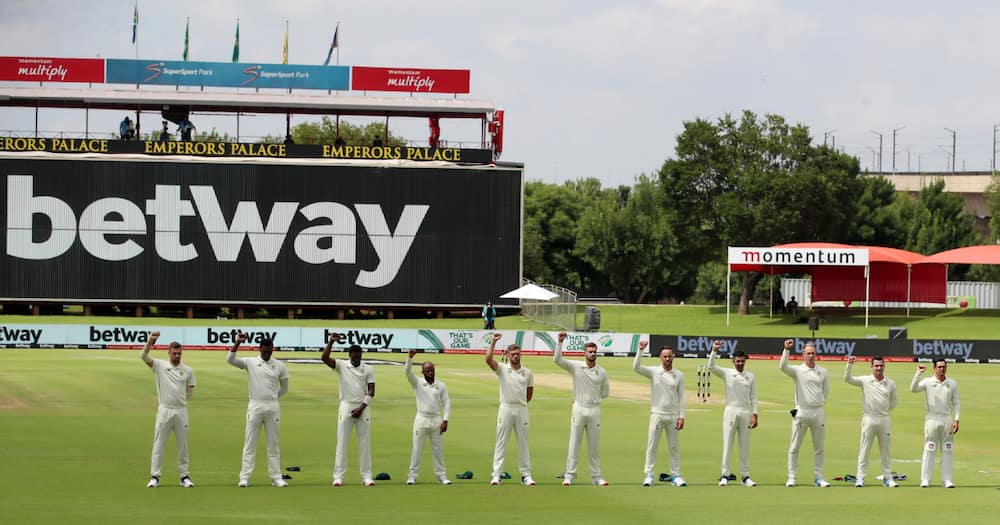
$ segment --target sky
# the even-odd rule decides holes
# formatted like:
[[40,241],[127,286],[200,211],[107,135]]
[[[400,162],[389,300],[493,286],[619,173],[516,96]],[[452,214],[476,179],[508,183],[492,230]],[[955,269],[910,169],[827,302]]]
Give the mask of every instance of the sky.
[[[638,174],[654,174],[672,155],[685,121],[750,111],[783,115],[789,122],[807,125],[816,143],[829,143],[860,159],[863,169],[878,170],[879,132],[882,136],[882,170],[891,172],[893,129],[896,143],[896,171],[941,171],[949,169],[954,129],[957,170],[982,171],[992,168],[995,126],[1000,122],[1000,67],[995,57],[1000,47],[1000,1],[976,1],[652,0],[648,1],[510,0],[489,3],[451,0],[333,2],[306,0],[176,0],[139,2],[138,50],[131,42],[134,0],[3,0],[0,4],[0,56],[106,57],[180,60],[186,19],[190,17],[190,60],[230,62],[237,17],[240,21],[240,62],[280,63],[286,18],[289,26],[289,63],[322,65],[338,21],[341,65],[471,69],[471,94],[458,97],[488,101],[505,110],[504,161],[523,162],[527,179],[556,183],[592,176],[608,186],[633,183]],[[43,131],[85,129],[83,111],[41,110],[38,124]],[[34,110],[0,108],[0,136],[34,129]],[[242,136],[283,134],[284,117],[263,116],[240,120]],[[442,138],[449,141],[479,141],[479,126],[443,121]],[[413,140],[426,139],[427,122],[394,118],[391,131]],[[113,132],[123,116],[118,112],[91,112],[89,129]],[[201,132],[211,127],[235,135],[235,118],[205,116],[193,119]],[[294,117],[293,125],[316,117]]]

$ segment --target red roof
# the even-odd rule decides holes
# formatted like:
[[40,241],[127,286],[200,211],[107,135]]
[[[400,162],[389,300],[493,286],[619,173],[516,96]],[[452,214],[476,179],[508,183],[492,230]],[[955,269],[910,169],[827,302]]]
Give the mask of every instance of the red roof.
[[978,245],[954,249],[941,252],[924,258],[921,262],[928,263],[961,264],[988,264],[995,265],[1000,264],[1000,245]]

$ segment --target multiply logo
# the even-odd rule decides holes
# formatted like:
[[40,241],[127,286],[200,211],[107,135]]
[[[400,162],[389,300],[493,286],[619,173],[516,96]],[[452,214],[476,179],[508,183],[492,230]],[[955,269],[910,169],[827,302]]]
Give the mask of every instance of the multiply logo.
[[68,70],[61,65],[54,66],[42,64],[31,67],[20,67],[18,70],[18,76],[41,76],[46,77],[50,80],[57,77],[61,80],[64,80],[68,72]]

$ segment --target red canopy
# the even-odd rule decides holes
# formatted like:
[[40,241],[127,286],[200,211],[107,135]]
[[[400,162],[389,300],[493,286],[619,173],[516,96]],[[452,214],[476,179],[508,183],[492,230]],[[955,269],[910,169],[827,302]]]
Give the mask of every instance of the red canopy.
[[941,252],[924,258],[921,262],[926,263],[961,264],[985,264],[996,265],[1000,264],[1000,245],[978,245],[954,249]]

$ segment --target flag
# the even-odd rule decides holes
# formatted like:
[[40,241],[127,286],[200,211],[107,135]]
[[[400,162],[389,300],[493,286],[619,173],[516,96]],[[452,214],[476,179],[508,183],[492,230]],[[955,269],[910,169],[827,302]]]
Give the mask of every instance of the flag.
[[284,38],[283,52],[282,59],[282,64],[288,64],[288,22],[286,19],[286,32]]
[[133,19],[132,36],[132,43],[135,44],[137,36],[137,25],[139,20],[138,7],[138,3],[136,0]]
[[186,24],[184,43],[183,54],[183,60],[186,61],[188,60],[189,52],[189,19],[188,17]]
[[325,66],[329,64],[331,57],[334,51],[338,46],[339,21],[335,28],[335,32],[326,58],[323,65]]
[[232,56],[232,62],[239,62],[239,19],[237,19],[235,38],[233,51]]

